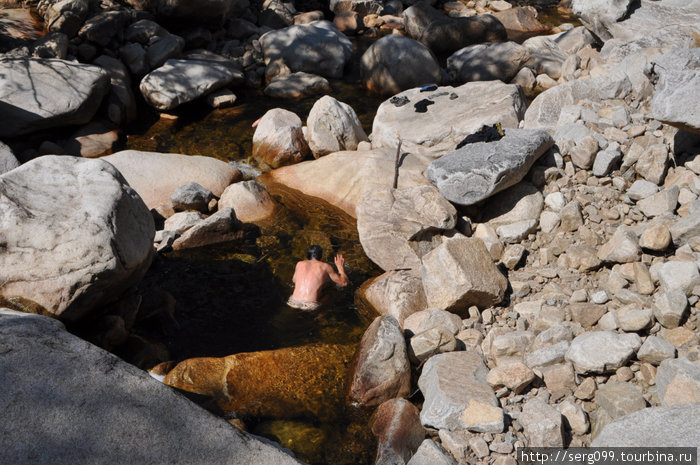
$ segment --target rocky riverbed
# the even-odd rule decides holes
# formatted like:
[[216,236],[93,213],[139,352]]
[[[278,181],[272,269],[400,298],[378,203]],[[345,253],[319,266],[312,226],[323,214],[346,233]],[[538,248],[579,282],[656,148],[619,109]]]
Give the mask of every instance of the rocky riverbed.
[[[700,442],[700,115],[700,2],[682,0],[595,2],[574,0],[557,5],[582,24],[543,25],[534,7],[502,1],[428,2],[361,0],[321,2],[173,1],[5,1],[0,16],[0,305],[0,363],[6,446],[0,452],[3,463],[254,463],[513,464],[522,447],[697,446]],[[291,104],[263,111],[243,152],[232,157],[120,150],[142,114],[173,121],[205,104],[220,110],[259,93]],[[268,309],[282,302],[293,261],[279,260],[279,249],[303,250],[306,241],[321,243],[327,251],[348,250],[356,292],[338,297],[335,329],[322,319],[308,334],[296,333],[292,318]],[[333,96],[336,83],[354,72],[364,90],[383,99],[364,126],[352,105]],[[289,218],[293,202],[312,210],[313,226]],[[231,286],[217,298],[193,299],[200,288]],[[347,431],[331,433],[312,424],[342,419]],[[220,316],[217,332],[201,325],[207,313]],[[359,56],[350,36],[372,43]],[[259,317],[231,318],[244,309],[259,308]],[[227,339],[227,326],[235,327],[242,338]],[[245,429],[279,440],[286,449]]]

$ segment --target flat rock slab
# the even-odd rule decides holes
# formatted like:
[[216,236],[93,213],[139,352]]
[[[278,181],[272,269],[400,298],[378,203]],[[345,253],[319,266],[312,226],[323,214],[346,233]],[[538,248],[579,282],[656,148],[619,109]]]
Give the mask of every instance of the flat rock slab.
[[[417,88],[404,91],[381,104],[374,118],[371,139],[373,148],[383,147],[396,149],[400,140],[402,144],[402,151],[421,155],[432,160],[455,150],[458,144],[471,134],[478,131],[483,126],[499,123],[505,128],[517,128],[525,112],[526,106],[525,96],[519,86],[503,83],[499,81],[470,82],[459,87],[443,86],[429,92],[422,92]],[[418,112],[421,106],[415,107],[423,100],[434,103],[425,105],[425,112]],[[408,103],[398,106],[391,102],[408,98]]]
[[465,429],[460,417],[471,400],[495,407],[501,407],[486,379],[489,371],[479,353],[469,350],[441,354],[431,357],[424,366],[418,384],[424,396],[425,400],[421,414],[421,421],[423,425],[440,429],[445,428],[450,430]]
[[583,374],[594,373],[603,373],[614,371],[624,365],[637,351],[641,346],[641,338],[636,334],[620,334],[609,331],[596,331],[583,334],[575,338],[566,354],[566,360],[572,362],[577,373]]
[[51,315],[67,320],[78,319],[100,304],[115,298],[144,275],[152,260],[155,229],[152,216],[139,196],[112,165],[103,161],[64,156],[44,156],[32,160],[0,177],[0,274],[0,294],[6,296],[20,296],[43,306]]
[[216,196],[220,197],[225,189],[232,183],[241,179],[241,172],[232,165],[210,157],[126,150],[101,158],[117,168],[132,187],[137,191],[148,207],[152,209],[164,204],[171,205],[170,197],[179,187],[194,181],[209,190]]
[[139,88],[146,101],[155,108],[163,111],[170,110],[184,103],[192,101],[202,96],[226,86],[237,80],[243,80],[242,72],[224,64],[215,61],[170,59],[166,61],[164,65],[151,72],[142,79]]
[[680,447],[697,446],[700,442],[700,403],[679,406],[648,408],[630,414],[612,422],[605,427],[591,445],[595,447]]
[[160,463],[198,465],[257,463],[289,465],[302,463],[275,447],[264,443],[228,424],[121,359],[68,333],[60,322],[48,318],[0,309],[0,384],[3,394],[0,403],[4,421],[0,427],[0,433],[6,442],[0,450],[0,462],[19,465],[46,463],[58,465],[95,465]]
[[527,173],[536,160],[554,145],[554,140],[546,131],[534,130],[506,129],[504,138],[494,142],[483,142],[468,144],[454,152],[448,154],[431,163],[427,169],[426,176],[449,201],[465,206],[472,205],[519,182]]
[[[341,209],[351,216],[356,218],[356,210],[366,192],[375,188],[391,186],[394,175],[396,149],[387,149],[335,152],[315,160],[284,167],[268,172],[265,177],[314,197],[321,198]],[[400,170],[398,184],[399,188],[430,184],[422,173],[426,165],[423,160],[409,153],[403,160]]]
[[650,117],[668,124],[700,134],[700,48],[683,50],[675,50],[656,59],[652,62],[653,71],[658,78],[651,104]]
[[12,137],[53,127],[87,123],[92,118],[109,89],[109,76],[99,67],[56,59],[14,58],[0,60],[0,103],[0,137]]

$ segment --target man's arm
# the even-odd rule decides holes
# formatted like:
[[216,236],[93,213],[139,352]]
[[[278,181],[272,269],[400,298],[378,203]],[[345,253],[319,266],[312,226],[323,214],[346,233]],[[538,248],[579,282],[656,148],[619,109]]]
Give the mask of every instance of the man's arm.
[[334,259],[338,272],[337,274],[329,264],[329,270],[328,274],[331,280],[340,286],[344,287],[349,284],[349,280],[345,272],[344,267],[344,259],[341,254],[337,254]]

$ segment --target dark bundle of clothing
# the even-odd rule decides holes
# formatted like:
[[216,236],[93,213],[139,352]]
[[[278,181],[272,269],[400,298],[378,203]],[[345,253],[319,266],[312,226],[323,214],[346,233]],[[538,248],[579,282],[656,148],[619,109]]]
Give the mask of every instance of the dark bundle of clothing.
[[481,142],[491,142],[500,140],[505,134],[505,132],[502,128],[500,123],[497,123],[491,126],[484,126],[478,131],[469,135],[456,146],[456,149],[459,149],[470,143]]

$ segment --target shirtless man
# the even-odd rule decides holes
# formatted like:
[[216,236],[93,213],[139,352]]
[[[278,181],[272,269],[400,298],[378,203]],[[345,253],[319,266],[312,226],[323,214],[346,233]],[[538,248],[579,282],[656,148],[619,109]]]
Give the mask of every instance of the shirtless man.
[[307,260],[298,262],[296,266],[294,275],[292,279],[295,285],[294,291],[287,303],[290,307],[306,310],[316,310],[320,305],[319,301],[322,288],[330,280],[342,287],[348,286],[349,281],[344,269],[344,259],[341,254],[337,254],[334,261],[338,270],[337,274],[332,266],[322,261],[321,262],[323,251],[319,245],[311,245],[307,251]]

